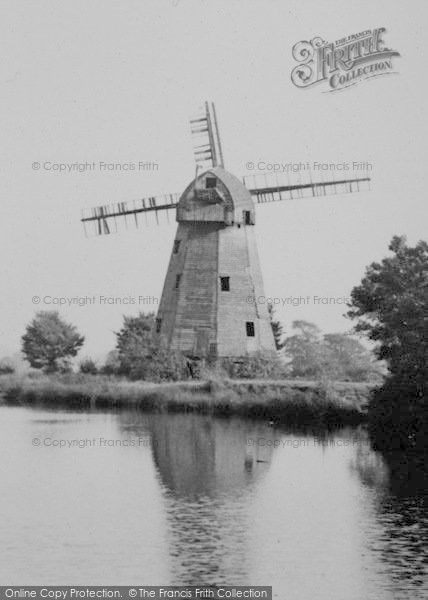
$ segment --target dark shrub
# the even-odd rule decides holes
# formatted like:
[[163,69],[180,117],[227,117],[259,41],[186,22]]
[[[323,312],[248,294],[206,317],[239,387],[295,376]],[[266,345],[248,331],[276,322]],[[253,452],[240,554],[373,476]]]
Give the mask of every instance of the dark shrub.
[[86,358],[80,362],[79,369],[80,372],[86,374],[90,374],[94,375],[98,373],[98,369],[95,362],[90,358]]

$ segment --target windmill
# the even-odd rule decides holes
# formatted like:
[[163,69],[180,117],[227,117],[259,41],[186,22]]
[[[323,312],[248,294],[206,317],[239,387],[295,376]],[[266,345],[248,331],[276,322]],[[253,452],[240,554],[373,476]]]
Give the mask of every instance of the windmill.
[[154,338],[159,346],[181,352],[188,357],[214,360],[223,357],[239,357],[259,351],[275,351],[275,345],[266,303],[257,300],[264,297],[263,282],[255,235],[255,205],[262,203],[358,191],[369,184],[370,177],[292,184],[288,181],[280,181],[279,177],[257,176],[244,177],[243,182],[224,169],[223,154],[214,104],[206,102],[203,112],[190,120],[196,164],[196,175],[181,195],[171,194],[93,208],[83,212],[82,217],[86,235],[101,235],[113,233],[132,225],[138,227],[141,214],[155,213],[157,223],[159,214],[175,210],[178,224],[156,320]]

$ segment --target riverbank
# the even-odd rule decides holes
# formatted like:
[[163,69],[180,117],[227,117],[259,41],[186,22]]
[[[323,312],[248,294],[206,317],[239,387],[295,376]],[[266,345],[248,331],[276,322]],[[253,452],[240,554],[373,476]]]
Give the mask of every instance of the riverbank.
[[373,384],[348,382],[336,382],[327,384],[310,381],[286,380],[195,380],[157,384],[143,381],[133,382],[118,378],[95,375],[39,375],[0,375],[0,392],[3,403],[10,404],[40,405],[76,408],[102,409],[109,408],[134,408],[145,411],[166,412],[195,412],[220,416],[237,415],[271,420],[277,423],[318,421],[337,423],[356,423],[366,420],[366,407]]

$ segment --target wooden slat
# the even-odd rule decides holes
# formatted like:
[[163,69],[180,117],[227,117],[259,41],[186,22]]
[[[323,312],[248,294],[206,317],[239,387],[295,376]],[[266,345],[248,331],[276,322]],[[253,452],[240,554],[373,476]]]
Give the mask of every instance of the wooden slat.
[[[327,191],[330,192],[331,185],[334,189],[334,193],[351,193],[360,191],[360,183],[370,183],[370,177],[364,177],[362,178],[336,180],[324,182],[319,182],[301,183],[293,185],[275,185],[271,186],[267,185],[249,190],[256,202],[260,203],[284,200],[289,199],[294,199],[293,192],[297,192],[297,197],[303,198],[303,191],[307,190],[311,192],[311,196],[316,197],[320,195],[326,195]],[[345,186],[345,188],[337,192],[337,186]],[[285,194],[289,192],[288,198]],[[353,184],[356,184],[354,189]]]

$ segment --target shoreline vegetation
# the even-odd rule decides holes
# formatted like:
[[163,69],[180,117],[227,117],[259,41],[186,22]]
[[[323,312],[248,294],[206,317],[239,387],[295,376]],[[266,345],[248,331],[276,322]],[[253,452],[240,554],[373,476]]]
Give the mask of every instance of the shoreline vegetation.
[[[300,424],[316,423],[329,427],[366,421],[372,439],[378,449],[391,452],[426,453],[428,379],[427,338],[428,243],[421,241],[413,247],[408,246],[404,236],[394,236],[388,248],[392,255],[369,265],[359,286],[353,288],[346,316],[356,322],[353,332],[324,334],[315,324],[303,320],[293,321],[291,335],[286,336],[272,306],[269,311],[276,352],[259,351],[239,357],[227,357],[204,361],[195,348],[190,356],[162,345],[159,338],[161,319],[152,313],[124,317],[123,326],[116,334],[116,347],[108,353],[103,366],[88,357],[79,363],[80,373],[73,373],[72,359],[76,357],[85,340],[75,326],[63,320],[57,311],[38,311],[21,338],[23,356],[33,370],[19,376],[12,364],[0,360],[0,395],[5,403],[117,409],[128,407],[140,410],[164,412],[196,412],[221,416],[236,415],[267,420],[271,423]],[[353,334],[362,334],[374,344],[373,350],[368,350]]]
[[202,380],[188,380],[160,383],[153,383],[146,381],[131,381],[114,376],[79,374],[36,374],[10,374],[0,376],[0,396],[2,404],[70,408],[103,409],[133,408],[144,411],[165,412],[195,412],[217,416],[240,416],[263,419],[279,423],[301,423],[316,422],[331,425],[361,423],[367,420],[367,404],[375,385],[371,383],[260,379],[231,379],[209,378]]

